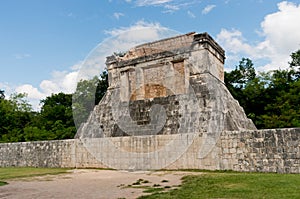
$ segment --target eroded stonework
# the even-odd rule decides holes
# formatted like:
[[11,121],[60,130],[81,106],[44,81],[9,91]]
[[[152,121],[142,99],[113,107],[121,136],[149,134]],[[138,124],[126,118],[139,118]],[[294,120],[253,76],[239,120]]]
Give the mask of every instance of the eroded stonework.
[[[225,58],[224,50],[206,33],[199,34],[193,33],[183,35],[141,45],[129,50],[124,56],[111,55],[106,62],[109,75],[109,87],[107,93],[101,101],[94,109],[87,122],[79,130],[76,137],[83,138],[115,137],[122,136],[158,135],[185,133],[203,133],[220,132],[226,130],[256,130],[251,120],[247,118],[242,108],[229,92],[224,84],[224,71],[223,66]],[[214,134],[211,139],[215,139],[220,135]]]
[[78,130],[77,139],[53,141],[10,143],[0,143],[0,167],[56,167],[79,168],[110,168],[126,170],[188,169],[228,170],[291,173],[300,173],[300,128],[294,129],[281,129],[257,130],[251,121],[246,116],[243,110],[233,98],[225,86],[223,80],[223,65],[225,57],[222,48],[206,33],[200,34],[190,33],[175,37],[141,45],[130,50],[122,57],[113,55],[107,58],[107,64],[109,75],[109,88],[105,96],[90,115],[87,122]]
[[[122,169],[144,170],[165,168],[182,157],[195,141],[201,136],[201,140],[197,145],[197,153],[192,156],[198,159],[204,159],[213,153],[223,131],[255,130],[256,128],[251,120],[247,118],[242,108],[232,96],[224,84],[224,75],[223,66],[225,57],[224,50],[206,33],[199,34],[193,33],[187,34],[137,46],[122,56],[113,55],[107,58],[106,62],[109,78],[109,87],[104,97],[89,116],[88,121],[79,128],[76,138],[80,138],[87,151],[95,157],[98,161],[111,168]],[[116,137],[130,137],[126,145],[114,143]],[[106,140],[104,146],[96,138]],[[123,160],[119,162],[115,159]]]

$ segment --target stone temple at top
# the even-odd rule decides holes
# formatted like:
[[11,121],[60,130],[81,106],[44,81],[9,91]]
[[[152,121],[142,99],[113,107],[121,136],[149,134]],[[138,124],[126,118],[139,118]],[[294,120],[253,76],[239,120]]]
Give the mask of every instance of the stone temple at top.
[[78,168],[110,168],[126,170],[189,169],[195,169],[273,172],[286,173],[300,173],[300,144],[300,128],[257,130],[253,123],[245,114],[243,109],[231,95],[224,83],[224,76],[223,67],[225,56],[224,50],[206,33],[190,33],[136,46],[125,53],[114,54],[108,57],[106,61],[109,78],[109,87],[105,95],[89,116],[86,122],[81,125],[76,134],[77,139],[52,141],[12,143],[0,143],[0,167],[55,167]]
[[209,34],[193,32],[144,44],[135,47],[122,54],[115,54],[107,57],[106,63],[109,77],[109,87],[106,94],[90,115],[87,121],[78,131],[76,137],[83,138],[117,137],[124,136],[161,135],[193,133],[201,133],[207,136],[213,142],[219,137],[213,132],[221,132],[227,130],[252,130],[256,129],[253,123],[245,114],[243,109],[230,93],[224,84],[224,70],[225,52],[212,38]]

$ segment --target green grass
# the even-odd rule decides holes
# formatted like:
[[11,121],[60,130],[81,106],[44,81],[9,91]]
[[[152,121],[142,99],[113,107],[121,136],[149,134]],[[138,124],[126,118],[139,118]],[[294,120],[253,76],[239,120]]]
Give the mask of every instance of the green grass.
[[17,168],[13,167],[15,168],[0,168],[0,186],[8,183],[4,182],[5,180],[17,178],[31,177],[35,176],[48,175],[54,175],[64,173],[66,173],[68,169],[62,168]]
[[148,187],[147,189],[142,192],[147,193],[156,193],[162,191],[164,191],[164,188],[154,188]]
[[0,186],[6,185],[8,183],[0,181]]
[[248,199],[265,198],[278,198],[282,199],[287,198],[289,199],[294,198],[300,198],[300,174],[285,174],[263,173],[247,173],[225,172],[224,173],[218,172],[209,172],[202,174],[183,177],[183,184],[179,189],[170,191],[163,193],[153,193],[152,195],[139,197],[142,199],[154,199],[159,198],[163,199],[168,198],[181,199],[190,198],[188,199],[199,198],[244,198]]

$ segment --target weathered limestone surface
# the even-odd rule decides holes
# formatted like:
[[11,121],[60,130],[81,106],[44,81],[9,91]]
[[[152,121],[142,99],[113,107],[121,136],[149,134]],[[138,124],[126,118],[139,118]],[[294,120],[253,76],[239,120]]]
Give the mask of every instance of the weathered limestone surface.
[[[244,131],[225,131],[220,134],[220,137],[214,147],[205,158],[199,158],[199,148],[203,143],[203,134],[197,134],[191,145],[186,150],[182,155],[168,165],[163,162],[169,157],[174,157],[174,153],[181,151],[179,147],[174,148],[167,153],[164,157],[158,157],[155,164],[151,165],[151,169],[159,168],[172,169],[197,169],[220,170],[230,170],[251,172],[255,171],[264,172],[293,173],[300,173],[300,128],[293,128],[291,129],[279,129]],[[84,146],[85,142],[78,139],[72,140],[52,141],[42,142],[4,143],[0,144],[0,167],[7,167],[11,166],[22,167],[27,166],[36,167],[49,167],[92,168],[96,167],[101,168],[106,168],[110,165],[104,165]],[[143,159],[136,162],[135,157],[123,156],[124,153],[116,153],[107,149],[108,144],[113,143],[116,147],[121,147],[128,151],[137,150],[137,151],[150,153],[164,147],[166,143],[174,140],[174,136],[179,136],[178,139],[186,140],[188,134],[144,136],[135,136],[104,138],[88,139],[93,143],[94,151],[97,151],[110,160],[112,165],[120,165],[120,168],[129,169],[134,169],[139,167],[135,163],[140,163],[144,164]]]
[[233,170],[242,171],[276,172],[283,173],[300,173],[300,128],[295,129],[291,128],[292,129],[276,129],[255,131],[231,132],[227,132],[221,137],[222,156],[223,158],[221,162],[229,164],[227,167],[233,167]]
[[204,158],[197,158],[197,154],[201,140],[201,138],[197,138],[191,146],[182,157],[167,167],[169,169],[185,169],[187,168],[192,169],[196,168],[200,169],[217,170],[230,170],[248,172],[266,172],[289,173],[300,173],[300,128],[292,128],[290,129],[273,129],[250,131],[226,131],[222,132],[219,140],[213,150]]
[[83,125],[77,133],[76,138],[91,138],[148,135],[165,135],[183,133],[206,133],[213,143],[220,132],[226,130],[252,130],[256,129],[251,120],[247,118],[242,108],[225,87],[223,66],[225,57],[223,49],[206,33],[200,34],[190,33],[187,34],[138,46],[128,51],[122,58],[114,55],[107,58],[107,66],[109,74],[109,88],[105,96],[100,103],[96,106],[87,123]]
[[31,142],[9,143],[0,143],[0,167],[9,167],[13,166],[20,167],[76,167],[73,160],[75,156],[75,149],[74,140],[66,140],[62,141],[51,141]]
[[[122,57],[114,55],[107,58],[107,65],[109,77],[109,87],[107,93],[101,101],[94,109],[87,122],[80,127],[75,138],[80,138],[87,149],[98,160],[104,164],[117,169],[157,169],[164,168],[184,154],[187,149],[193,142],[197,135],[201,135],[201,142],[198,146],[197,156],[204,159],[214,148],[222,131],[245,130],[255,130],[256,128],[251,120],[247,118],[243,110],[224,85],[223,66],[225,57],[223,49],[206,33],[200,34],[190,33],[179,36],[138,46],[130,50]],[[145,140],[127,150],[127,145],[115,144],[110,138],[128,136],[128,140],[137,139]],[[149,146],[142,144],[149,141],[157,143],[151,139],[167,140],[163,145],[155,146],[149,152]],[[110,151],[113,156],[105,156],[104,151]],[[139,144],[145,147],[140,152]],[[166,137],[159,135],[174,135]],[[125,161],[119,163],[116,159]],[[94,138],[108,138],[100,140]],[[159,136],[154,138],[148,136]],[[101,147],[99,151],[96,146]],[[137,138],[134,136],[144,136]]]
[[123,56],[111,56],[107,58],[107,66],[109,74],[109,88],[105,96],[95,108],[85,124],[79,129],[75,139],[71,140],[0,144],[0,167],[16,166],[21,167],[27,166],[38,167],[70,167],[83,168],[92,167],[134,170],[171,169],[197,169],[250,171],[292,173],[300,173],[300,129],[285,129],[257,130],[251,120],[247,118],[243,110],[225,87],[223,67],[225,57],[223,49],[206,33],[200,34],[191,33],[141,45],[130,50]]

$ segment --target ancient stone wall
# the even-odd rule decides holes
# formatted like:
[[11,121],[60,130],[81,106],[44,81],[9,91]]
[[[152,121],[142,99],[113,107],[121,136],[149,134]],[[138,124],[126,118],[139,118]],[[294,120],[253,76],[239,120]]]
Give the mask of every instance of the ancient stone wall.
[[75,167],[74,161],[75,153],[75,149],[74,140],[65,140],[61,141],[50,141],[30,142],[8,143],[0,143],[0,166],[3,167],[64,167]]
[[197,169],[251,171],[293,173],[300,173],[300,129],[257,130],[252,121],[248,119],[243,109],[231,95],[224,83],[224,77],[223,66],[225,57],[224,50],[206,33],[199,34],[193,33],[183,35],[141,45],[130,50],[123,56],[112,55],[106,60],[109,76],[109,87],[104,97],[89,116],[88,120],[80,127],[74,140],[0,144],[0,166],[64,167],[72,167],[82,168],[91,167],[133,170],[173,169]]
[[223,66],[225,57],[224,50],[206,33],[198,34],[192,33],[182,35],[137,46],[130,50],[122,57],[115,55],[108,57],[106,62],[109,76],[109,87],[106,94],[98,105],[94,109],[86,123],[81,126],[77,133],[76,138],[91,138],[148,135],[165,135],[185,133],[204,133],[208,134],[207,143],[213,143],[220,132],[228,130],[256,129],[252,121],[248,119],[242,108],[232,96],[224,84],[224,75]]
[[237,171],[251,171],[268,172],[291,173],[300,173],[300,128],[297,129],[277,129],[254,131],[246,131],[240,132],[236,131],[223,133],[221,138],[222,160],[223,166],[219,169],[230,168]]
[[[190,134],[180,134],[148,136],[104,138],[89,139],[89,147],[86,147],[87,141],[77,139],[71,140],[15,143],[4,143],[0,144],[0,167],[6,167],[12,166],[21,167],[29,166],[32,167],[50,167],[91,168],[95,167],[102,168],[112,167],[108,165],[118,166],[119,169],[138,169],[148,161],[149,169],[163,168],[168,169],[197,169],[220,170],[230,170],[252,172],[256,171],[261,172],[296,173],[300,173],[300,128],[296,129],[278,129],[247,131],[225,131],[221,133],[217,142],[205,157],[201,157],[200,150],[204,140],[203,134],[198,134],[194,136]],[[156,154],[156,161],[150,161],[142,155],[136,155],[131,151],[137,151],[145,153],[150,156],[151,152],[162,151]],[[177,142],[182,144],[174,148],[166,148],[165,154],[162,149],[170,142],[174,142],[174,136],[177,136]],[[109,150],[111,143],[117,148],[122,147],[125,151]],[[182,152],[182,147],[190,142],[189,147]],[[178,155],[177,159],[171,159]],[[168,165],[166,161],[172,161]]]

